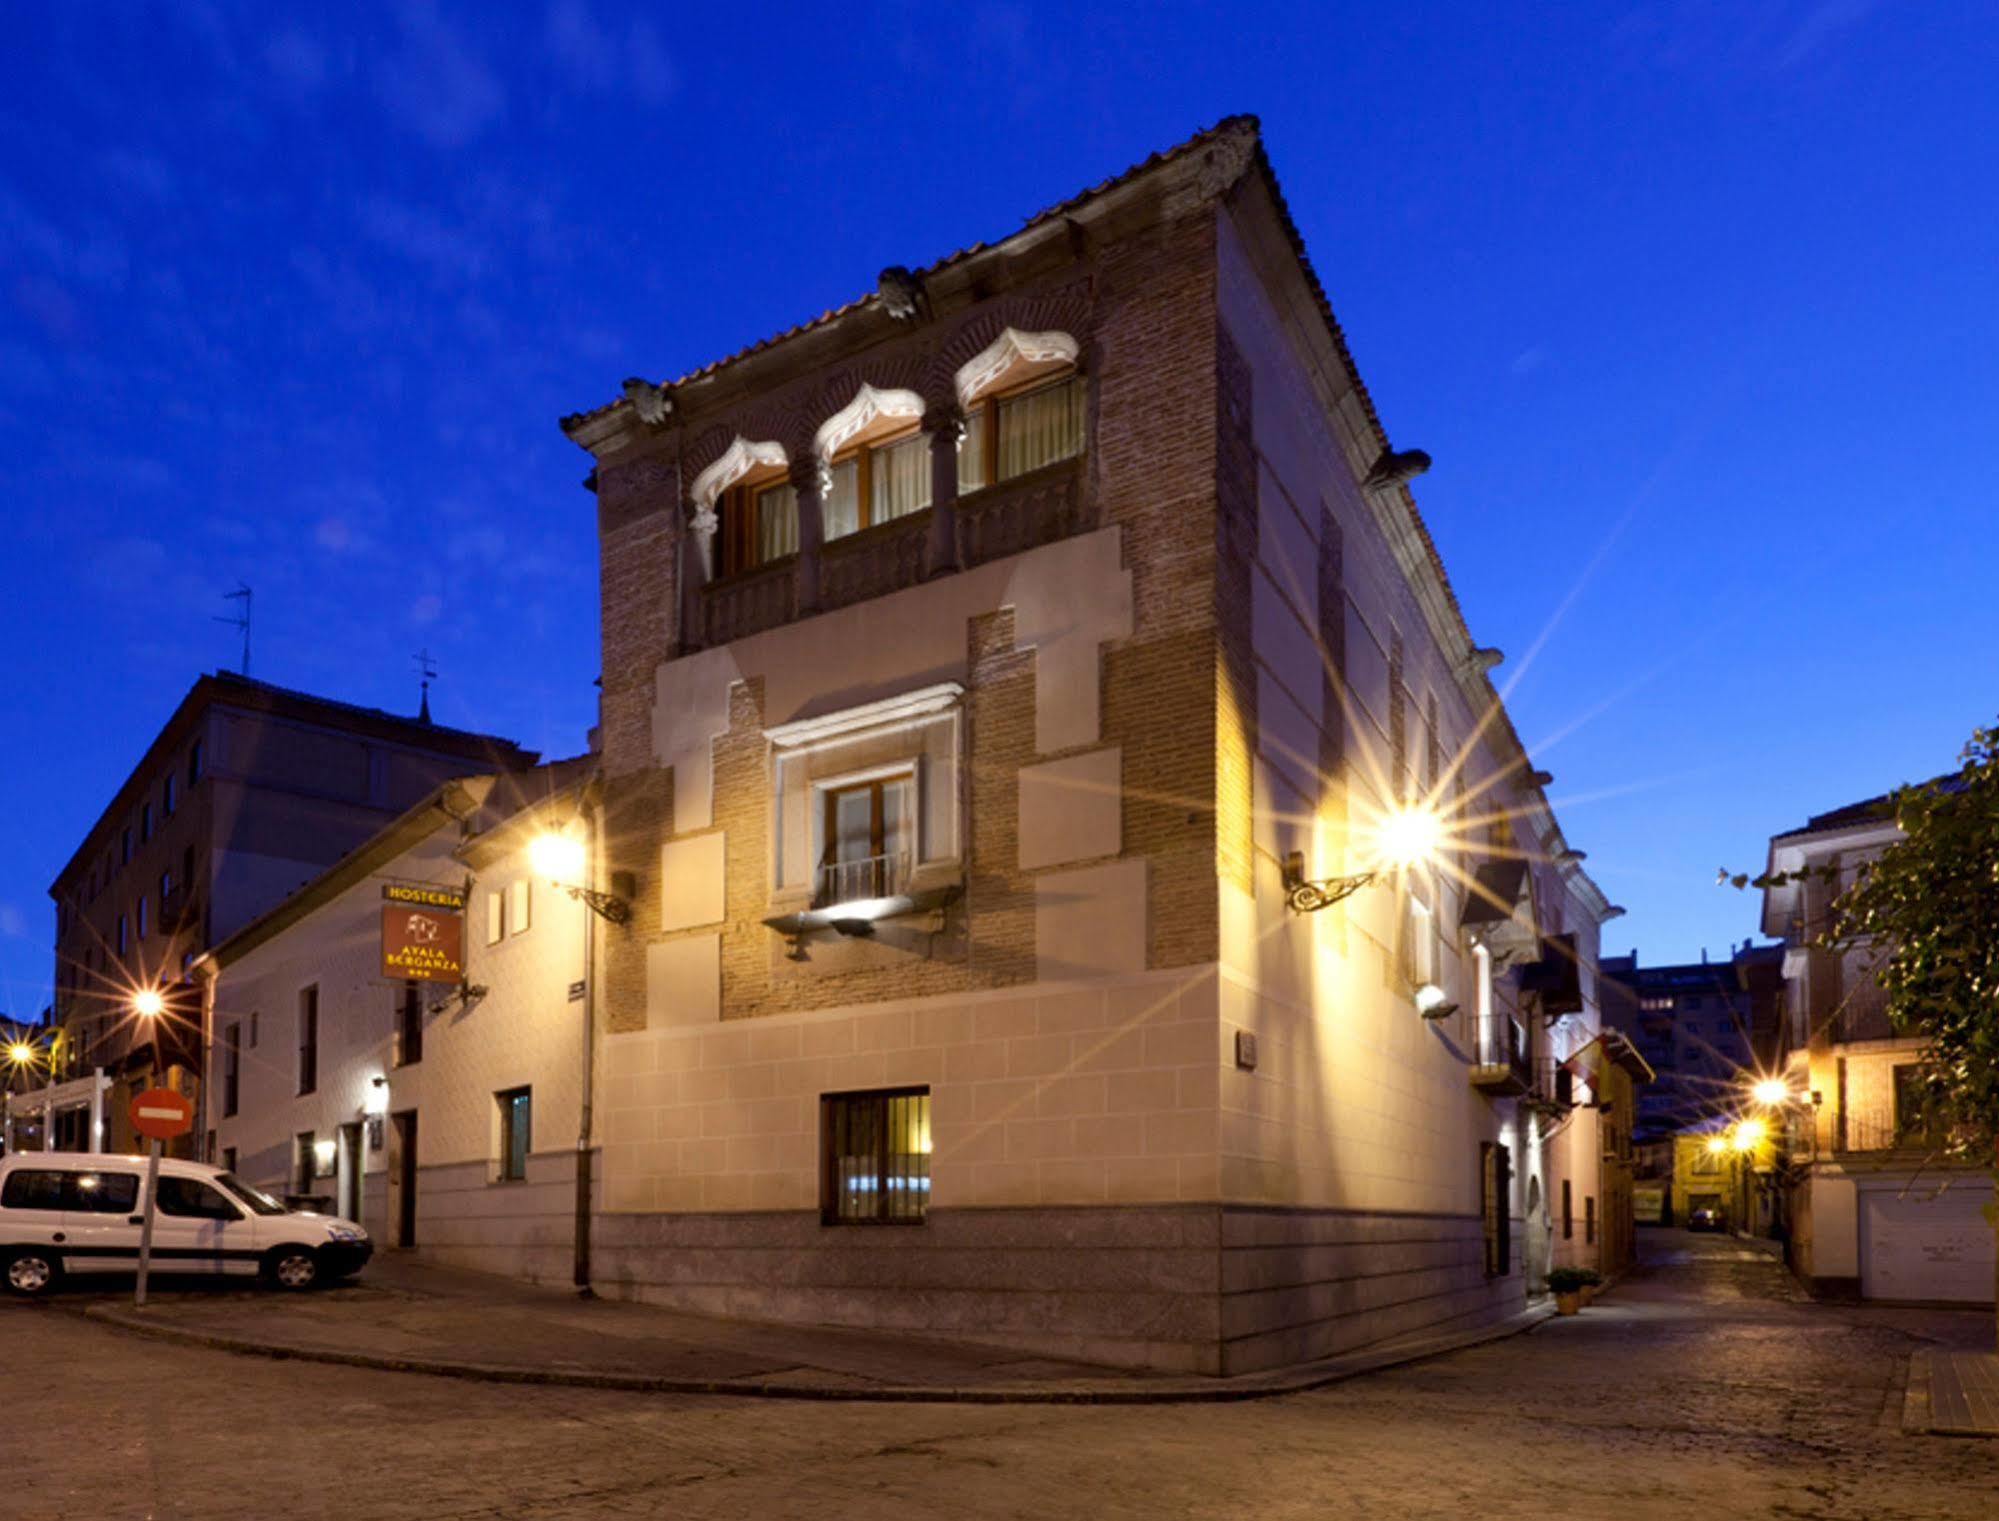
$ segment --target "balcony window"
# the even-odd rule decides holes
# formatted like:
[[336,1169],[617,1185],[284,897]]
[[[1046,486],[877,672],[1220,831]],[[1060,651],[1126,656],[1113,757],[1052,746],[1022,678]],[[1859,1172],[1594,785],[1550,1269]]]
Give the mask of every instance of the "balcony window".
[[824,538],[830,541],[927,509],[931,503],[931,477],[928,438],[920,432],[909,432],[886,441],[867,445],[833,462],[823,512]]
[[830,926],[836,904],[876,901],[874,918],[921,911],[962,885],[961,824],[962,688],[946,683],[843,711],[770,727],[775,785],[771,820],[776,870],[767,922],[787,933]]
[[1072,371],[1048,380],[1040,380],[1012,393],[981,398],[968,409],[967,429],[959,448],[959,491],[968,494],[1079,455],[1083,451],[1085,422],[1083,381]]
[[794,555],[798,549],[797,493],[788,480],[767,470],[756,479],[740,483],[725,490],[717,507],[720,524],[716,544],[716,571],[722,577],[740,574]]
[[822,1097],[822,1224],[921,1224],[926,1216],[930,1184],[930,1102],[927,1088],[871,1093],[830,1094]]
[[891,897],[907,890],[914,819],[915,784],[911,773],[822,788],[822,852],[814,907]]

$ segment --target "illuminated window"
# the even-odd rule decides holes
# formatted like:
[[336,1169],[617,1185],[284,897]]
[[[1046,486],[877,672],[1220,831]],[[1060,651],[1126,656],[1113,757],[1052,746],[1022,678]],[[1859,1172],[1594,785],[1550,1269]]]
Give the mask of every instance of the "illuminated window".
[[826,1095],[822,1097],[822,1224],[918,1224],[925,1219],[930,1185],[930,1102],[927,1088],[878,1092]]
[[720,524],[716,545],[716,575],[729,576],[770,564],[798,552],[797,494],[779,466],[761,471],[725,491],[717,505]]

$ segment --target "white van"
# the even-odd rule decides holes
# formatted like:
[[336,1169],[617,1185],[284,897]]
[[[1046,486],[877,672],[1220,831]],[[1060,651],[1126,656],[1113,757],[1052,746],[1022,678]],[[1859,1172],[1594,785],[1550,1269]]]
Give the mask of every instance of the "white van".
[[[217,1167],[172,1159],[161,1159],[151,1251],[151,1270],[164,1274],[262,1275],[281,1289],[302,1290],[359,1272],[372,1254],[372,1242],[359,1224],[325,1215],[288,1212],[282,1204]],[[13,1293],[32,1296],[47,1293],[64,1275],[133,1273],[138,1265],[147,1162],[143,1158],[49,1151],[0,1157],[0,1270]]]

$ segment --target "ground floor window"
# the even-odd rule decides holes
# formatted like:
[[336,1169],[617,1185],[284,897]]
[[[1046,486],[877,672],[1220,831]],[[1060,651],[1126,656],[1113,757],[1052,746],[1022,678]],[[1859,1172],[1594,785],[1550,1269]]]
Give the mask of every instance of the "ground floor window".
[[527,1173],[527,1160],[531,1149],[532,1127],[532,1101],[530,1088],[521,1088],[496,1094],[500,1115],[500,1181],[525,1181]]
[[1594,1196],[1586,1196],[1584,1201],[1585,1215],[1585,1243],[1595,1243],[1597,1223],[1596,1216],[1596,1200]]
[[311,1194],[316,1172],[316,1139],[314,1131],[296,1133],[295,1138],[292,1177],[292,1192],[298,1195]]
[[1489,1278],[1510,1274],[1511,1262],[1510,1219],[1510,1151],[1505,1145],[1494,1143],[1481,1143],[1481,1195],[1484,1247],[1484,1271]]
[[822,1099],[822,1222],[826,1224],[921,1223],[926,1213],[930,1182],[930,1102],[927,1088],[876,1092],[826,1095]]

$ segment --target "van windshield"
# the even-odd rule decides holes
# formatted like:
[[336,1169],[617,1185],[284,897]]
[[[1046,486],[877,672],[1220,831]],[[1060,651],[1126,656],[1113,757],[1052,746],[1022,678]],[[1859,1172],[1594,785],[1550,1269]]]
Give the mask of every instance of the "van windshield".
[[230,1174],[225,1173],[218,1176],[215,1180],[220,1186],[242,1202],[255,1214],[261,1216],[281,1216],[287,1213],[285,1207],[275,1199]]

